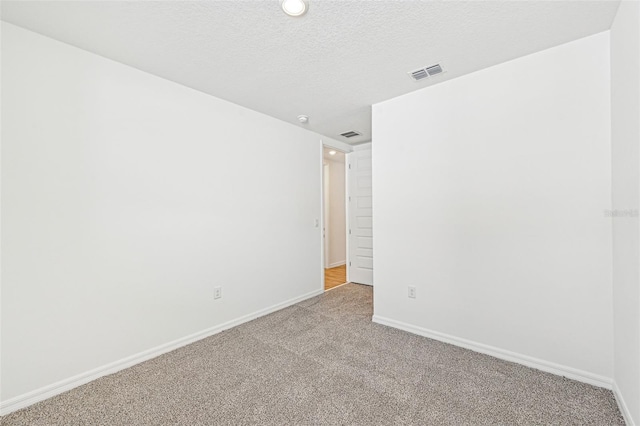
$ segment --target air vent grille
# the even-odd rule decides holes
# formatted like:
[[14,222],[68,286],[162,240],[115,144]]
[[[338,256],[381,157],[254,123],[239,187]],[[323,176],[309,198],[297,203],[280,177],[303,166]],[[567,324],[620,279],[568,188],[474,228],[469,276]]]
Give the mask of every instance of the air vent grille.
[[425,79],[425,78],[437,75],[443,73],[444,71],[440,63],[430,66],[409,72],[409,75],[413,80],[418,81]]
[[346,138],[351,138],[356,136],[360,136],[361,134],[361,133],[354,131],[349,131],[345,132],[340,134],[340,135]]
[[415,80],[421,80],[421,79],[429,77],[429,76],[426,70],[425,69],[421,69],[412,72],[411,75]]
[[442,73],[442,67],[438,64],[427,68],[426,71],[430,76],[431,76]]

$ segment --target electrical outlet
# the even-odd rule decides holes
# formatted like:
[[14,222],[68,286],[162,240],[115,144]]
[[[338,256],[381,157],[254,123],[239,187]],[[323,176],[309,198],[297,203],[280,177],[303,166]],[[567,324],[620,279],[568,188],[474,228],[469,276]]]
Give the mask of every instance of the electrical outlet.
[[215,287],[214,290],[214,299],[218,299],[222,298],[222,287]]
[[408,288],[408,297],[411,298],[416,298],[416,287],[410,286]]

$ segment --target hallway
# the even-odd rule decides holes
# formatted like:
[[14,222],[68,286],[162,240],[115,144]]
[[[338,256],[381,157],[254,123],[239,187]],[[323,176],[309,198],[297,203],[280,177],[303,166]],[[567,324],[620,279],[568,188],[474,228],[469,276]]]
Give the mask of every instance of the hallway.
[[325,290],[331,289],[339,285],[346,283],[346,265],[342,265],[334,268],[325,269]]

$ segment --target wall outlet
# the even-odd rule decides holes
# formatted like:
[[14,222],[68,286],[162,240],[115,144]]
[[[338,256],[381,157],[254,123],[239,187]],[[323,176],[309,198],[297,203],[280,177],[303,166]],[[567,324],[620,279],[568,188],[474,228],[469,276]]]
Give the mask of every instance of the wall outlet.
[[416,297],[416,287],[410,286],[408,288],[408,297],[411,298],[415,299]]
[[214,290],[214,299],[218,299],[222,298],[222,287],[215,287]]

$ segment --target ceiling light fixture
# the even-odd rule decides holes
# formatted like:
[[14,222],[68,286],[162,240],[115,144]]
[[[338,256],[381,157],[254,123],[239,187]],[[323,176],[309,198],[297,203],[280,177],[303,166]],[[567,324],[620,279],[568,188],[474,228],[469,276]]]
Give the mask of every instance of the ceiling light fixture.
[[333,155],[332,156],[336,154],[336,151],[335,150],[331,150],[330,152],[329,150],[329,155]]
[[309,120],[309,117],[305,115],[300,115],[296,118],[298,118],[299,122],[303,124],[307,124]]
[[290,16],[297,17],[304,15],[308,10],[309,4],[307,0],[281,0],[281,6],[283,10],[286,14]]

